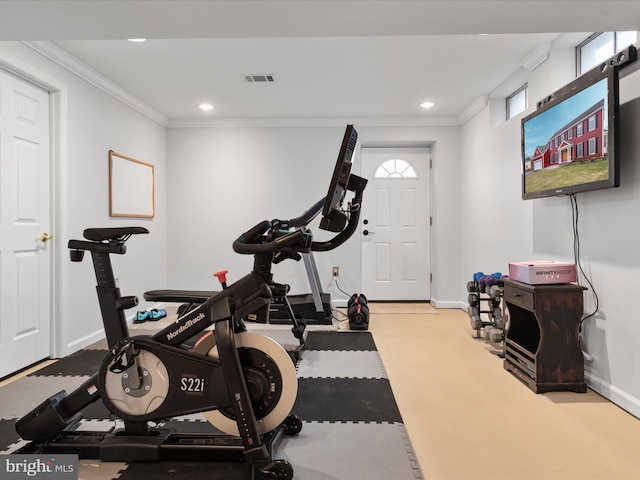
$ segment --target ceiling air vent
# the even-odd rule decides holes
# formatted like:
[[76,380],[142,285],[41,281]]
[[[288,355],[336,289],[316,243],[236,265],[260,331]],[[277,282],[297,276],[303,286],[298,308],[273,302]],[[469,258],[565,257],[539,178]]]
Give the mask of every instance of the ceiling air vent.
[[259,82],[263,82],[270,83],[275,81],[275,77],[273,75],[269,74],[258,74],[254,75],[245,75],[244,77],[246,81],[250,83]]

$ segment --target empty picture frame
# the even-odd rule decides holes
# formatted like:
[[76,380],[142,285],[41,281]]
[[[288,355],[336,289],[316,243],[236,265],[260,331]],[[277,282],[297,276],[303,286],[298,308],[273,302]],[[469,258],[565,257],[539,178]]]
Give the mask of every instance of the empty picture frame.
[[110,217],[129,217],[154,218],[154,165],[109,150],[109,193]]

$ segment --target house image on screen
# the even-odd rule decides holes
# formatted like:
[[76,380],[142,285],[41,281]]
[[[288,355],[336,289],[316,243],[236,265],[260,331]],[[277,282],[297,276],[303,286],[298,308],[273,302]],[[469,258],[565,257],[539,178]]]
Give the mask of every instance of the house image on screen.
[[591,161],[607,156],[607,130],[604,126],[604,98],[553,134],[545,145],[537,146],[531,159],[527,159],[525,166],[525,171],[536,171],[551,167],[555,167],[575,162]]

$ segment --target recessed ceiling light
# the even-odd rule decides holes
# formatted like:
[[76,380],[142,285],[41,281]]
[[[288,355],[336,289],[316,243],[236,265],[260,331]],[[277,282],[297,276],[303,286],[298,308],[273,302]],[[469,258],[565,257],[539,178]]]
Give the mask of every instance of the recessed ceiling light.
[[423,102],[419,105],[424,109],[428,109],[434,106],[435,104],[435,103],[430,101],[426,101],[424,102]]
[[209,111],[214,109],[214,106],[210,104],[206,103],[199,105],[199,108],[204,111]]
[[146,41],[146,39],[144,38],[131,38],[126,40],[136,43],[141,43]]

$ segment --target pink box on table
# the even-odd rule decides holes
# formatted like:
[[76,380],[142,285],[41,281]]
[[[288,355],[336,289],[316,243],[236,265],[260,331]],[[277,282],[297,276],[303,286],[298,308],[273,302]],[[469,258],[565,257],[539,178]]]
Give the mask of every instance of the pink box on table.
[[520,262],[509,263],[509,278],[513,280],[532,285],[543,284],[555,284],[572,283],[577,281],[576,265],[574,263],[562,262],[551,260],[544,260],[540,261]]

